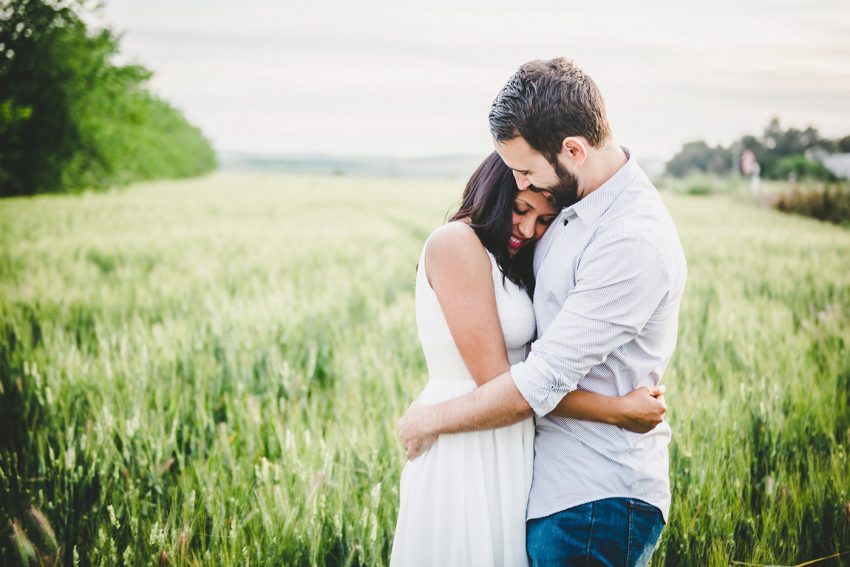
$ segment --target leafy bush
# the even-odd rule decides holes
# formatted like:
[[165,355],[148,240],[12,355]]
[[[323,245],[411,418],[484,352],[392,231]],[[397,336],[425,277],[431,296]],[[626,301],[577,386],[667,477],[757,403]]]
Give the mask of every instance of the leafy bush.
[[844,225],[850,225],[850,185],[825,184],[819,188],[804,188],[798,187],[790,192],[780,195],[774,206],[781,211],[809,216],[821,220]]
[[712,186],[706,183],[696,183],[688,186],[685,192],[690,195],[698,196],[711,194],[713,191]]
[[768,177],[776,179],[792,179],[796,180],[807,179],[826,181],[835,181],[836,177],[827,167],[820,163],[814,162],[808,159],[803,155],[794,155],[778,159],[778,160],[772,164],[772,169],[769,173]]

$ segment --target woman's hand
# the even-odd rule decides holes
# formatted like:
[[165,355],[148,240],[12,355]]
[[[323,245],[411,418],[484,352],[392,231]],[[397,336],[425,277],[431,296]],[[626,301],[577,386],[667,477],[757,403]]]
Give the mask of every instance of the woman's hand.
[[397,423],[399,437],[404,446],[408,460],[413,460],[427,450],[437,440],[437,435],[428,430],[428,418],[434,409],[429,406],[415,401],[408,409],[405,414]]
[[662,422],[667,408],[663,395],[665,390],[663,385],[649,387],[641,387],[618,399],[619,410],[617,413],[619,417],[617,425],[632,432],[641,433],[649,432]]

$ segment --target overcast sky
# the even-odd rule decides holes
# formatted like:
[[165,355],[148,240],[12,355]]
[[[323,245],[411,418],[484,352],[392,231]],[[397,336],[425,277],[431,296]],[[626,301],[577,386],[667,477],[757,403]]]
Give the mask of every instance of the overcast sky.
[[429,0],[414,4],[403,0],[260,1],[256,0],[107,0],[100,21],[122,33],[122,60],[142,63],[156,73],[151,88],[178,107],[209,136],[218,150],[273,154],[309,154],[416,156],[487,153],[491,147],[486,118],[491,100],[514,70],[526,60],[564,55],[575,59],[603,89],[616,139],[644,158],[669,158],[683,142],[698,139],[725,144],[745,133],[760,133],[771,116],[779,115],[785,125],[815,125],[826,136],[850,135],[850,4],[847,0],[767,1],[762,0],[549,2]]

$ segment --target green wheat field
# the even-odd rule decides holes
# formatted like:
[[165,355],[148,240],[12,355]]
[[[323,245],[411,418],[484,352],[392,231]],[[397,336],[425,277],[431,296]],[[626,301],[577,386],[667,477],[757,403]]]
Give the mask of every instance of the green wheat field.
[[[405,460],[394,425],[427,378],[416,334],[413,295],[416,264],[423,241],[458,201],[463,181],[221,173],[197,180],[140,184],[118,192],[2,200],[0,210],[0,565],[379,565],[388,563],[397,509],[399,474]],[[663,191],[688,255],[689,281],[681,311],[678,349],[664,378],[674,439],[671,448],[672,514],[652,565],[797,564],[850,550],[850,230],[773,211],[729,195],[689,196]],[[850,564],[847,555],[825,560],[822,565]]]

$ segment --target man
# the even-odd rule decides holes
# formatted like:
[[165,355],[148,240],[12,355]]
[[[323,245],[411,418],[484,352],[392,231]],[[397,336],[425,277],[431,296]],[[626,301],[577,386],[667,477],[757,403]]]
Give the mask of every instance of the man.
[[468,395],[434,406],[413,405],[399,422],[400,436],[411,459],[427,449],[439,434],[501,427],[537,414],[533,481],[527,511],[527,551],[533,565],[567,564],[646,565],[660,537],[669,509],[668,443],[672,432],[665,421],[647,433],[633,433],[612,425],[546,416],[569,391],[579,388],[618,397],[642,386],[658,385],[676,344],[679,308],[687,273],[684,254],[673,221],[652,184],[628,152],[614,142],[602,97],[595,83],[569,60],[560,58],[524,64],[501,90],[490,110],[490,126],[496,150],[513,171],[520,190],[548,190],[567,205],[536,246],[534,306],[539,334],[527,359]]

